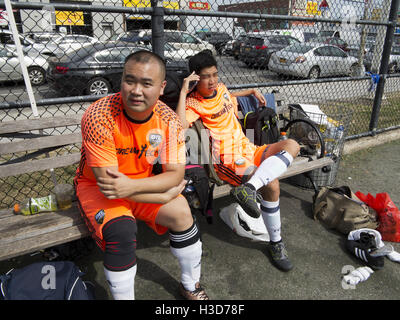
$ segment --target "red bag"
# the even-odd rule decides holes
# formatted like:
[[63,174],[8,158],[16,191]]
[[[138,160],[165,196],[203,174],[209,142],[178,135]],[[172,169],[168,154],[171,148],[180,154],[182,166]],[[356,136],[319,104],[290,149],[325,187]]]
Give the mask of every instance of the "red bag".
[[377,229],[381,234],[382,240],[392,242],[400,242],[400,212],[387,193],[378,193],[375,198],[369,193],[365,195],[359,191],[355,193],[358,198],[376,211],[378,216],[379,225]]

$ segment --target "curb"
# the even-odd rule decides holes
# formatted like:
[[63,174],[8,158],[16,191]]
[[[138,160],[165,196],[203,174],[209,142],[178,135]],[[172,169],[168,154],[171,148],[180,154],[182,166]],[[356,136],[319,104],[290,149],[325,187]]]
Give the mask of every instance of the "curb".
[[359,151],[360,150],[376,146],[400,139],[400,129],[396,129],[378,134],[375,136],[370,136],[348,141],[344,143],[343,154],[344,155]]

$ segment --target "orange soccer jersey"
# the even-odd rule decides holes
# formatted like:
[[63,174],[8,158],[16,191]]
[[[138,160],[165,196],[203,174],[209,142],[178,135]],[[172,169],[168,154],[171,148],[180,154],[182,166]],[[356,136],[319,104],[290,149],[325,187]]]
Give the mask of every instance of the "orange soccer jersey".
[[249,172],[251,167],[259,165],[262,153],[265,149],[265,146],[259,147],[250,142],[244,133],[237,117],[237,99],[228,90],[224,84],[219,83],[217,87],[216,92],[213,96],[205,98],[200,95],[195,91],[190,94],[186,101],[186,119],[190,124],[200,118],[205,126],[209,131],[212,139],[213,153],[213,158],[216,163],[215,167],[220,178],[232,184],[236,185],[241,183],[241,177]]
[[81,123],[82,139],[81,161],[76,173],[75,182],[76,190],[82,215],[85,219],[87,225],[100,247],[104,246],[102,238],[102,227],[112,219],[124,215],[131,216],[144,221],[160,235],[168,229],[156,224],[155,220],[161,204],[138,203],[125,199],[107,199],[100,191],[91,167],[102,167],[117,166],[119,171],[133,179],[144,178],[152,175],[153,164],[158,161],[163,164],[171,163],[186,164],[184,134],[180,120],[170,108],[160,101],[154,106],[153,112],[147,120],[138,122],[130,118],[123,110],[121,95],[117,93],[103,98],[92,104],[83,115]]
[[142,178],[150,176],[154,162],[159,160],[162,164],[171,163],[178,163],[185,164],[185,156],[184,133],[180,122],[176,114],[167,106],[159,100],[154,108],[153,113],[146,121],[134,121],[123,111],[121,95],[117,93],[97,101],[88,108],[82,118],[81,124],[83,140],[81,161],[77,173],[78,182],[96,183],[94,175],[90,167],[97,167],[118,166],[118,170],[131,178]]

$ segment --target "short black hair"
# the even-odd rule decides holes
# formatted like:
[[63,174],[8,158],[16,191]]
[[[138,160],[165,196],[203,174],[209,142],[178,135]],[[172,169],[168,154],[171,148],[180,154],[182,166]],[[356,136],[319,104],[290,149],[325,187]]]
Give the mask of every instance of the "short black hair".
[[189,69],[190,73],[195,72],[196,74],[200,74],[201,70],[205,68],[213,67],[213,66],[217,67],[217,62],[215,58],[210,50],[203,50],[189,59]]
[[153,52],[146,50],[140,50],[130,53],[125,59],[124,63],[124,67],[126,63],[131,60],[135,61],[139,63],[148,63],[153,60],[157,61],[160,67],[162,76],[162,79],[165,80],[166,70],[166,65],[164,59],[163,59],[157,54]]

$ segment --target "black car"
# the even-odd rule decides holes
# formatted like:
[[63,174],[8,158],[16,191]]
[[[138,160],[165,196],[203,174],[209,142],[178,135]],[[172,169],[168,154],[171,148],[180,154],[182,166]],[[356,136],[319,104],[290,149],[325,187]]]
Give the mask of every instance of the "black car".
[[288,35],[267,35],[263,36],[249,36],[241,47],[240,50],[239,59],[244,62],[248,66],[256,66],[262,68],[267,68],[268,64],[271,54],[284,48],[288,46],[297,43],[301,42],[297,39]]
[[200,31],[196,32],[196,34],[200,39],[208,42],[213,45],[218,53],[221,54],[222,51],[224,47],[228,41],[232,40],[232,38],[229,34],[225,32],[205,31]]
[[[50,88],[58,93],[65,95],[106,95],[120,90],[120,85],[124,61],[126,57],[131,53],[140,50],[148,50],[148,48],[135,45],[130,45],[125,42],[107,42],[84,46],[78,50],[72,51],[62,57],[52,57],[48,59],[49,65],[47,72],[47,78]],[[167,72],[175,72],[179,73],[187,71],[187,61],[181,60],[167,60]]]

